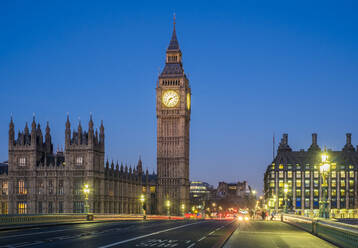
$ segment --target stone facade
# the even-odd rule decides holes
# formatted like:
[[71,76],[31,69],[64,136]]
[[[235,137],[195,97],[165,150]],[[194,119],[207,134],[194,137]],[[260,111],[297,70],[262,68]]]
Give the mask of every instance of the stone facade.
[[143,194],[146,200],[145,206],[148,213],[154,213],[156,207],[155,203],[156,175],[149,175],[147,170],[144,174],[142,167],[142,162],[139,158],[137,166],[132,169],[114,162],[110,163],[104,161],[105,151],[105,139],[103,122],[99,128],[99,132],[95,131],[91,115],[87,131],[82,130],[81,122],[71,134],[71,126],[68,116],[65,126],[65,150],[54,152],[51,139],[50,128],[48,122],[45,131],[45,137],[43,137],[40,125],[33,119],[30,133],[27,123],[22,133],[18,133],[17,139],[15,139],[14,124],[11,118],[9,130],[9,157],[8,166],[2,165],[0,169],[0,183],[1,189],[0,201],[1,213],[18,214],[64,213],[83,213],[85,209],[85,198],[83,188],[85,184],[89,185],[90,192],[88,198],[89,212],[96,213],[116,213],[137,214],[142,212],[142,207],[139,198]]
[[177,39],[174,23],[174,28],[171,40],[168,48],[166,52],[166,63],[164,68],[159,77],[156,92],[157,133],[157,162],[158,184],[158,213],[163,214],[168,213],[177,215],[181,214],[188,209],[189,201],[189,142],[190,116],[191,110],[190,105],[191,91],[188,78],[185,75],[182,63],[182,54]]
[[[308,150],[302,149],[298,151],[293,151],[288,144],[288,135],[284,134],[280,144],[278,148],[277,155],[267,168],[264,178],[265,198],[268,205],[270,199],[276,198],[273,208],[277,210],[284,208],[284,184],[288,184],[288,190],[287,197],[289,210],[308,215],[317,215],[319,211],[319,201],[322,193],[321,182],[321,177],[319,168],[321,161],[321,155],[322,151],[317,142],[317,134],[312,134],[312,143]],[[342,215],[347,217],[354,214],[353,209],[358,209],[358,182],[357,178],[358,162],[358,152],[351,143],[351,133],[346,134],[346,143],[341,151],[336,151],[328,150],[327,152],[330,162],[330,171],[328,179],[328,197],[329,207],[336,216]]]

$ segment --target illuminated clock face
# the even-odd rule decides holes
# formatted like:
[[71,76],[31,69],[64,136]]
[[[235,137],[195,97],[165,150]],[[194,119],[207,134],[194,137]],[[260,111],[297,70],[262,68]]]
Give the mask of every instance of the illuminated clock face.
[[171,108],[176,106],[179,102],[179,96],[177,92],[173,90],[168,90],[164,92],[162,96],[162,101],[165,106]]
[[187,93],[187,108],[189,111],[191,104],[191,102],[190,93]]

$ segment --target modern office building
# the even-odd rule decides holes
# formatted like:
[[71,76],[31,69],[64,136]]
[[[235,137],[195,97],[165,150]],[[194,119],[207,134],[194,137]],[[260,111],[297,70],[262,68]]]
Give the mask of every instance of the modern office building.
[[[267,168],[264,177],[264,186],[266,205],[272,209],[279,210],[283,210],[286,201],[288,210],[301,214],[317,216],[319,212],[319,204],[322,194],[322,180],[320,170],[322,150],[317,143],[317,133],[312,134],[312,145],[306,150],[302,149],[298,151],[293,151],[288,143],[288,135],[284,134],[279,145],[276,156],[272,162]],[[341,151],[335,151],[328,149],[326,153],[330,162],[328,181],[328,206],[333,216],[342,216],[346,217],[353,216],[358,207],[357,184],[358,152],[351,143],[351,135],[349,132],[346,136],[346,143]],[[284,189],[286,183],[287,193],[285,194]]]

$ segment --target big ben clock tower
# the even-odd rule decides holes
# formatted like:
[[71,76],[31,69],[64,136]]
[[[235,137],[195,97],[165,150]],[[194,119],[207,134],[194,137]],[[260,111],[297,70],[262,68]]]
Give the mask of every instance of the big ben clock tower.
[[166,63],[164,68],[159,77],[156,92],[157,133],[157,168],[158,178],[157,205],[159,214],[181,215],[188,209],[189,201],[189,137],[191,104],[191,91],[188,78],[185,75],[182,63],[182,55],[176,35],[175,24],[174,18],[174,28],[171,40],[166,52]]

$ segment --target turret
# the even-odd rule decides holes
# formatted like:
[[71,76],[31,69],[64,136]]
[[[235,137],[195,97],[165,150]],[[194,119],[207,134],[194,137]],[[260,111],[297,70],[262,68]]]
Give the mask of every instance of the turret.
[[51,153],[53,152],[53,144],[52,146],[50,131],[49,122],[47,122],[46,130],[45,139],[46,152]]
[[99,142],[103,147],[104,150],[104,141],[105,137],[104,132],[103,120],[101,121],[100,132],[100,138]]
[[65,126],[66,126],[65,133],[65,146],[68,147],[69,147],[69,146],[71,142],[71,125],[69,120],[69,116],[67,113],[67,118]]
[[79,120],[78,129],[78,138],[77,136],[78,140],[78,144],[79,146],[82,142],[82,135],[83,135],[82,131],[81,120]]
[[9,127],[9,150],[12,146],[13,147],[15,140],[14,141],[15,137],[14,126],[12,115],[11,117]]
[[32,146],[36,146],[36,139],[37,141],[36,136],[37,136],[36,133],[36,127],[35,116],[34,114],[32,123],[31,128],[31,144]]
[[93,145],[94,141],[93,143],[94,135],[94,130],[93,125],[92,114],[90,114],[90,118],[88,126],[89,126],[88,131],[88,143],[89,145]]
[[139,175],[142,174],[142,163],[141,158],[140,156],[138,162],[137,166],[137,170]]

